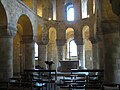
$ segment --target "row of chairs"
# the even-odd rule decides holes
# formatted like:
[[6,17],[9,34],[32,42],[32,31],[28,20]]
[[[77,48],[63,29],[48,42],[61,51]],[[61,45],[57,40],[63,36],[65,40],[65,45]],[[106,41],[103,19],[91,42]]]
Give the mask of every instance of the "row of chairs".
[[[0,90],[56,90],[56,87],[59,87],[61,89],[65,89],[74,90],[79,89],[77,90],[83,89],[87,90],[89,89],[94,90],[92,89],[107,90],[105,89],[109,87],[109,89],[107,89],[108,90],[113,87],[114,88],[119,88],[114,90],[120,90],[119,84],[109,84],[104,82],[104,70],[86,70],[72,70],[66,74],[64,73],[60,74],[54,70],[35,69],[29,69],[23,71],[25,72],[21,74],[20,77],[16,77],[10,78],[10,81],[6,82],[2,82],[0,83]],[[1,86],[4,86],[1,84],[4,84],[6,88],[2,87]],[[60,75],[60,79],[58,81],[57,77],[58,79]]]

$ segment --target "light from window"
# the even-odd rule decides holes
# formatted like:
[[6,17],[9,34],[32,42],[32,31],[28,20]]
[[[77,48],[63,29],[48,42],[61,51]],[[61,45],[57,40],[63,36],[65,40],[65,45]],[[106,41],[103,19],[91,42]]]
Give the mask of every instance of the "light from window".
[[35,50],[35,60],[38,59],[38,47],[37,43],[34,44]]
[[87,12],[87,4],[88,0],[81,0],[82,6],[82,19],[83,19],[88,17]]
[[71,4],[67,6],[67,21],[74,21],[74,9],[72,4]]
[[75,42],[73,41],[75,40],[72,40],[69,42],[70,46],[70,56],[77,56],[77,47]]

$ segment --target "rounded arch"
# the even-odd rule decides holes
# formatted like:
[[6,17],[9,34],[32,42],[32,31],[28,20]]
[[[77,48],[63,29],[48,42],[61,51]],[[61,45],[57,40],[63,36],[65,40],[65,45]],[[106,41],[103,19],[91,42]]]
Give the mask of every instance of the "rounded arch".
[[72,28],[67,28],[66,31],[66,40],[70,39],[71,38],[75,39],[74,38],[74,29]]
[[57,37],[56,36],[56,29],[54,27],[50,27],[49,30],[49,41],[55,41]]
[[37,42],[42,42],[42,27],[39,23],[38,25],[37,34]]
[[87,25],[83,27],[82,32],[83,39],[89,39],[90,34],[89,29],[89,25],[88,27]]
[[67,42],[65,46],[65,52],[66,56],[65,54],[67,60],[68,58],[69,60],[74,59],[74,60],[77,59],[77,46],[74,40],[74,29],[72,28],[67,28],[66,31],[66,38]]
[[[22,44],[23,43],[30,42],[31,45],[29,45],[31,49],[32,46],[33,36],[33,31],[31,22],[28,16],[24,14],[22,14],[19,18],[17,22],[16,29],[17,27],[17,32],[13,39],[13,69],[14,73],[13,71],[14,74],[20,72],[24,71],[23,70],[27,65],[26,63],[32,62],[32,60],[27,60],[27,54],[29,54],[28,51],[25,50],[26,46],[25,44],[25,46]],[[21,44],[21,40],[22,42]]]
[[84,60],[84,67],[89,68],[87,69],[92,69],[93,67],[92,54],[92,44],[90,40],[89,41],[90,33],[89,26],[87,25],[86,24],[83,28],[82,32],[83,36],[84,44],[83,54],[84,58],[83,56]]
[[22,34],[25,35],[33,35],[33,31],[32,24],[28,16],[24,14],[20,16],[17,23],[21,25],[23,29]]
[[23,29],[21,25],[19,24],[17,24],[16,28],[17,26],[17,32],[13,39],[13,74],[16,75],[14,74],[22,72],[22,68],[21,65],[22,67],[21,62],[22,52],[21,48],[21,44],[23,32]]
[[52,65],[53,70],[54,69],[56,69],[57,65],[57,53],[56,40],[57,36],[56,38],[57,34],[56,36],[56,29],[54,27],[50,27],[49,30],[49,40],[47,48],[48,54],[47,53],[48,59],[47,57],[48,61],[50,60],[54,62],[56,64]]

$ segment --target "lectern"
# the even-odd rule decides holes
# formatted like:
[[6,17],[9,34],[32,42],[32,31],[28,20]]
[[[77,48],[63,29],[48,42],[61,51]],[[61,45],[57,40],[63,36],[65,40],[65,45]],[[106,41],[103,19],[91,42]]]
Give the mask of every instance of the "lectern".
[[47,65],[49,70],[51,70],[52,66],[51,68],[52,64],[54,64],[54,62],[52,61],[45,61],[46,65]]

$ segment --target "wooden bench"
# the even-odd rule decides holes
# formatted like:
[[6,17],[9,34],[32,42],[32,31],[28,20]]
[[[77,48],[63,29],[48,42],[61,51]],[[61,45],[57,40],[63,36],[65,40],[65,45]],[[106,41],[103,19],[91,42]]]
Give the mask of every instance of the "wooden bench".
[[71,89],[69,88],[78,89],[87,89],[85,90],[90,89],[101,89],[102,90],[102,85],[104,81],[104,70],[96,69],[81,69],[83,70],[77,69],[73,69],[69,72],[71,73],[66,76],[62,76],[65,78],[61,79],[61,81],[62,83],[57,84],[60,85],[60,88],[68,88]]

